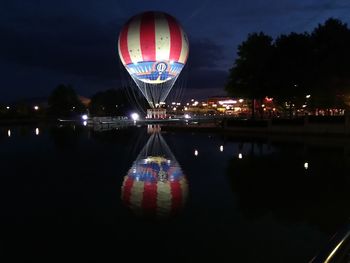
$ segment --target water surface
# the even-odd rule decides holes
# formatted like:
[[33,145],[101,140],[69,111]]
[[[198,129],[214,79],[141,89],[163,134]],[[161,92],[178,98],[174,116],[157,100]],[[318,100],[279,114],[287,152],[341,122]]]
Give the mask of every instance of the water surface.
[[[300,138],[255,137],[162,129],[161,136],[165,141],[166,155],[180,167],[187,187],[177,200],[171,186],[164,191],[162,197],[151,189],[148,195],[133,193],[133,199],[126,202],[123,196],[123,186],[126,177],[139,157],[151,135],[144,126],[98,132],[83,126],[42,127],[1,127],[0,132],[0,177],[1,231],[0,244],[2,256],[10,256],[14,261],[18,258],[50,260],[60,258],[64,259],[91,260],[102,262],[132,260],[194,262],[206,260],[218,262],[307,262],[323,247],[334,232],[345,223],[350,214],[348,203],[350,199],[349,154],[349,142],[330,138]],[[135,177],[133,183],[142,181],[142,188],[146,183]]]

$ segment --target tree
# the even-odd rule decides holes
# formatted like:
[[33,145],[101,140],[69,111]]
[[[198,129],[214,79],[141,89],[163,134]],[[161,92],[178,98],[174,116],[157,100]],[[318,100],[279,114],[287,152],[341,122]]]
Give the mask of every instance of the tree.
[[304,34],[290,33],[292,34],[279,36],[275,41],[274,45],[272,69],[273,73],[273,77],[271,81],[273,84],[272,89],[272,96],[280,102],[281,106],[289,110],[292,117],[293,105],[300,106],[305,103],[305,96],[311,92],[313,79],[313,66],[312,62],[313,58],[312,47],[312,43],[309,34],[305,33]]
[[233,67],[230,69],[228,82],[225,88],[228,93],[233,96],[240,96],[252,99],[252,116],[254,119],[255,107],[255,100],[263,98],[270,93],[271,81],[272,78],[271,73],[271,64],[273,48],[271,37],[262,33],[254,33],[249,35],[247,40],[239,45],[237,54],[238,56]]
[[113,116],[120,115],[124,115],[131,107],[124,91],[120,89],[110,89],[106,91],[99,92],[92,96],[90,105],[89,106],[89,110],[91,114],[100,116],[107,115]]
[[325,107],[344,106],[345,97],[350,97],[350,45],[350,31],[346,24],[337,19],[329,18],[323,25],[319,24],[317,28],[315,28],[311,35],[314,47],[315,69],[314,79],[315,83],[312,93],[314,98],[320,106]]
[[83,104],[82,104],[73,88],[69,85],[62,84],[55,88],[50,96],[48,101],[49,107],[49,114],[56,117],[71,117],[75,115],[75,114],[79,114],[83,113],[85,109]]

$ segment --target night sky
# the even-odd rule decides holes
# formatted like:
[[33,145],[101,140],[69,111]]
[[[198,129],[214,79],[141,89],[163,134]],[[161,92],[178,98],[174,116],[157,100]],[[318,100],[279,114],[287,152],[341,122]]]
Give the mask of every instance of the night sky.
[[21,0],[2,0],[0,6],[0,60],[1,78],[0,101],[7,101],[48,95],[60,83],[70,83],[80,95],[89,96],[98,91],[120,87],[120,68],[117,50],[117,39],[121,27],[129,17],[141,12],[151,10],[164,11],[176,17],[182,25],[189,38],[190,48],[187,89],[185,98],[194,97],[203,98],[207,96],[224,94],[223,87],[226,80],[229,68],[233,65],[238,45],[252,32],[262,31],[274,37],[282,33],[309,31],[330,17],[338,18],[349,24],[350,0],[233,0],[222,1],[198,0],[174,1],[100,0],[63,0],[59,1]]

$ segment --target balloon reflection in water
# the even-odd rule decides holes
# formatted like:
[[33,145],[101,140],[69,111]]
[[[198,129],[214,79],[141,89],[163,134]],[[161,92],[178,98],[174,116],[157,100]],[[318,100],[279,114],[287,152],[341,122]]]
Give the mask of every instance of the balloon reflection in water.
[[122,187],[122,199],[125,205],[129,207],[135,214],[148,217],[161,218],[166,218],[174,215],[181,211],[185,203],[188,192],[188,183],[179,165],[162,136],[159,132],[155,132],[151,136],[128,172],[124,179]]

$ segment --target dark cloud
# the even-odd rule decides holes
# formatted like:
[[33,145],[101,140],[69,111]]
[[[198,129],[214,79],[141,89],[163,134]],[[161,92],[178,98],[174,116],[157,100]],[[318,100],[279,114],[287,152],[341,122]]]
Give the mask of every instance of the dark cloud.
[[49,69],[62,73],[80,76],[115,79],[119,72],[118,59],[116,51],[116,44],[117,34],[119,27],[117,23],[105,25],[99,25],[90,21],[80,19],[76,17],[40,17],[40,19],[28,18],[17,20],[15,25],[8,27],[0,24],[0,34],[2,37],[0,44],[1,53],[0,58],[12,63],[17,63],[25,66]]
[[188,93],[210,94],[222,90],[226,81],[228,69],[233,65],[236,54],[236,48],[246,37],[249,33],[262,31],[273,36],[291,31],[300,32],[311,30],[319,23],[323,23],[330,15],[349,23],[348,11],[350,7],[348,0],[254,0],[250,1],[242,0],[233,1],[229,0],[214,1],[206,0],[177,1],[175,6],[172,2],[157,0],[140,1],[116,0],[95,1],[91,0],[72,0],[51,1],[29,0],[25,1],[15,0],[3,0],[0,9],[0,69],[2,69],[2,86],[0,98],[47,94],[59,83],[71,83],[81,94],[86,95],[108,88],[115,88],[121,85],[120,65],[117,53],[117,38],[120,27],[131,15],[147,10],[162,10],[175,16],[182,24],[190,39],[190,54],[188,64]]

